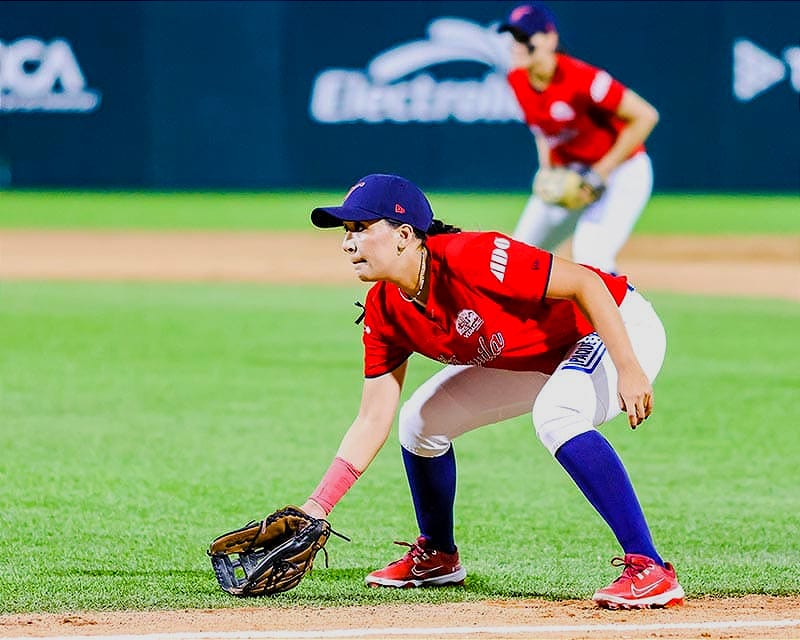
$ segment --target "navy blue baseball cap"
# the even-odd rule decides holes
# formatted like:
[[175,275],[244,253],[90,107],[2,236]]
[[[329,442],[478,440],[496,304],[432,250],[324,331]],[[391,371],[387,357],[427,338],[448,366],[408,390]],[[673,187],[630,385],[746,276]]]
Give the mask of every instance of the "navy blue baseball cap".
[[554,14],[543,3],[535,2],[518,6],[511,11],[507,20],[498,27],[499,32],[509,31],[513,34],[522,34],[529,38],[536,33],[541,32],[550,32],[557,31],[557,26]]
[[311,222],[319,228],[331,228],[341,226],[344,221],[364,221],[380,219],[387,219],[407,224],[420,231],[427,232],[433,219],[433,211],[427,198],[417,186],[408,180],[397,175],[381,174],[371,174],[361,178],[350,188],[341,206],[315,208],[311,213]]

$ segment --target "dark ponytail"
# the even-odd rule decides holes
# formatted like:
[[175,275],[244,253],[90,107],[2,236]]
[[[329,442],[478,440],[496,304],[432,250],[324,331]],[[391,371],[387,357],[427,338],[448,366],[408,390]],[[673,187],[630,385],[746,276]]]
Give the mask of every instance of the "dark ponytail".
[[[445,223],[443,221],[433,218],[427,233],[415,228],[413,228],[415,236],[416,237],[422,240],[429,236],[448,234],[459,233],[463,230],[458,227]],[[387,224],[388,224],[396,228],[408,223],[403,223],[392,219],[384,218]]]
[[425,236],[432,236],[437,235],[458,233],[462,232],[461,228],[448,224],[438,219],[434,218]]

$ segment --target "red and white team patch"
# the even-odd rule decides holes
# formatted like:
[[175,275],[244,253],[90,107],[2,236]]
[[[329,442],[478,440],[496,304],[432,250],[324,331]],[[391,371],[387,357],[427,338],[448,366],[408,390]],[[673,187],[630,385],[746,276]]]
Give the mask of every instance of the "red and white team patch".
[[550,108],[550,115],[552,119],[558,122],[563,122],[575,120],[576,113],[572,106],[563,101],[554,101]]
[[482,319],[473,310],[465,309],[460,311],[457,317],[455,327],[458,334],[465,338],[468,338],[476,332],[484,323]]

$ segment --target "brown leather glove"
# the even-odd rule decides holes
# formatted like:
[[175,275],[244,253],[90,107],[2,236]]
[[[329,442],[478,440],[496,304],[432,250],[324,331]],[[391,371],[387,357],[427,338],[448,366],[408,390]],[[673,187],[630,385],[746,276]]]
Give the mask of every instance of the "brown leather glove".
[[312,568],[315,556],[325,545],[331,533],[346,538],[331,530],[328,520],[313,518],[295,506],[288,506],[274,512],[259,522],[253,521],[240,528],[217,537],[207,551],[220,587],[230,594],[243,597],[269,595],[293,589]]

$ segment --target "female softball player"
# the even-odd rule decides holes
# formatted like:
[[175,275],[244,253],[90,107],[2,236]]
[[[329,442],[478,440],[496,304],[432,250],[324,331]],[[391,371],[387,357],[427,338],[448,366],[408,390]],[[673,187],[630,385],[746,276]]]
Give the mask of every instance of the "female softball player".
[[622,461],[596,428],[624,410],[633,429],[653,411],[653,381],[662,364],[666,344],[663,326],[649,303],[627,283],[627,279],[567,261],[496,232],[468,233],[435,220],[427,197],[412,183],[395,175],[371,174],[353,184],[341,206],[315,208],[310,217],[321,228],[344,227],[343,249],[360,280],[374,283],[366,297],[364,323],[365,380],[359,413],[345,435],[330,467],[303,508],[312,516],[325,517],[375,457],[387,438],[397,410],[409,356],[415,351],[447,365],[418,389],[399,411],[399,436],[420,534],[403,558],[365,577],[367,585],[397,587],[462,584],[467,574],[459,561],[452,528],[457,466],[451,441],[472,429],[529,413],[537,435],[612,529],[625,554],[612,562],[625,567],[620,578],[594,594],[594,601],[610,609],[678,605],[685,596],[671,565],[660,558]]
[[616,273],[616,257],[650,198],[653,180],[652,166],[643,144],[660,118],[656,109],[645,100],[600,69],[557,51],[559,36],[554,16],[544,4],[533,3],[516,7],[498,30],[512,34],[512,67],[508,79],[535,139],[541,176],[553,167],[575,168],[583,178],[582,198],[566,207],[556,199],[547,198],[534,182],[534,192],[529,199],[514,232],[515,238],[553,252],[572,233],[572,260]]

